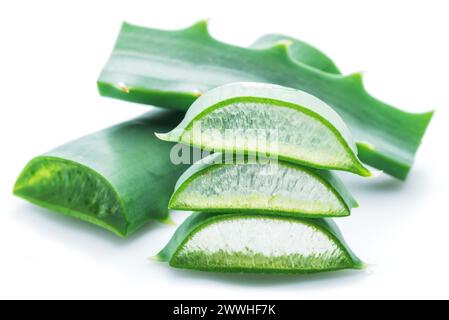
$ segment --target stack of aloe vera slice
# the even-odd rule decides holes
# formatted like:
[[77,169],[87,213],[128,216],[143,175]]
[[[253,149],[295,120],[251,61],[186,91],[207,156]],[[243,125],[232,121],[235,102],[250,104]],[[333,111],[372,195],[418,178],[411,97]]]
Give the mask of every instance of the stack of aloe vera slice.
[[[31,160],[20,175],[14,188],[15,194],[33,203],[100,226],[124,237],[131,235],[152,219],[163,220],[168,219],[168,209],[197,211],[182,224],[158,257],[176,267],[212,271],[295,273],[319,272],[362,267],[363,263],[352,253],[335,224],[328,219],[348,216],[357,203],[333,171],[346,171],[365,177],[372,175],[366,164],[404,181],[410,170],[417,150],[433,113],[413,114],[401,111],[370,96],[363,87],[360,74],[342,76],[333,61],[317,49],[293,38],[277,35],[265,35],[247,49],[223,43],[210,36],[206,22],[200,22],[189,28],[177,31],[150,29],[124,24],[113,52],[98,80],[99,92],[105,96],[177,110],[152,112],[135,119],[81,138]],[[175,164],[172,145],[167,140],[215,153],[188,168],[189,163]],[[234,157],[241,153],[245,162],[222,163],[230,153]],[[263,131],[265,144],[258,140]],[[257,161],[247,161],[255,153]],[[238,133],[228,138],[227,131]]]
[[[191,107],[178,127],[166,134],[156,134],[162,139],[218,152],[192,166],[179,179],[169,205],[171,209],[202,212],[189,218],[158,257],[175,267],[206,270],[258,272],[305,273],[354,268],[361,268],[363,264],[349,249],[334,224],[319,217],[346,217],[357,204],[336,175],[327,170],[343,170],[369,177],[370,172],[357,157],[355,145],[348,129],[337,113],[323,102],[311,95],[304,92],[275,85],[255,83],[233,83],[216,88],[202,95]],[[249,162],[249,154],[256,156]],[[227,162],[224,154],[230,155]]]

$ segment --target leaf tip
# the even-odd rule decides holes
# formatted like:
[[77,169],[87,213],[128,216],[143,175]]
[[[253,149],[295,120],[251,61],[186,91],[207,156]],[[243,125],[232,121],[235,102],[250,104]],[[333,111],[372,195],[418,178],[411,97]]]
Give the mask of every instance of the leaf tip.
[[375,151],[376,149],[376,147],[372,144],[368,142],[364,141],[358,141],[357,144],[358,146],[363,147],[366,149],[370,150],[371,151]]
[[152,256],[148,258],[148,260],[156,262],[165,262],[165,261],[161,255],[157,254],[159,255]]
[[430,124],[430,122],[434,116],[436,112],[436,109],[432,109],[434,110],[431,110],[427,112],[423,113],[423,115],[426,119],[428,124],[429,122]]
[[360,260],[360,261],[355,264],[354,267],[355,270],[365,271],[366,270],[371,267],[370,266],[370,265]]
[[293,43],[293,41],[289,39],[283,39],[278,41],[277,41],[276,45],[279,45],[284,47],[288,49]]
[[293,42],[290,40],[281,40],[277,42],[271,47],[266,49],[266,51],[268,51],[272,53],[276,53],[284,56],[289,57],[289,49]]
[[373,175],[374,173],[365,167],[363,165],[359,170],[360,175],[363,177],[369,178],[373,177]]
[[154,133],[157,138],[161,140],[170,142],[171,141],[170,136],[170,134],[168,133]]
[[186,33],[203,36],[204,37],[208,38],[212,38],[209,31],[209,19],[204,19],[199,21],[191,26],[183,30],[182,31]]
[[123,30],[125,30],[136,27],[132,24],[126,21],[123,21],[122,24],[121,29]]
[[353,73],[347,76],[343,77],[343,80],[350,84],[354,86],[358,86],[359,88],[364,89],[363,79],[364,73],[365,72],[360,71],[359,72]]
[[383,175],[384,173],[384,171],[382,170],[375,170],[370,173],[372,173],[370,178],[372,179],[376,179]]
[[356,158],[356,162],[353,165],[350,171],[363,177],[371,177],[373,174],[374,173],[363,164],[362,163],[358,158]]
[[[123,21],[119,32],[119,37],[118,39],[119,41],[122,36],[138,32],[140,30],[145,30],[147,29],[143,27],[132,23],[126,22],[128,21]],[[116,42],[116,46],[118,43],[119,42]]]

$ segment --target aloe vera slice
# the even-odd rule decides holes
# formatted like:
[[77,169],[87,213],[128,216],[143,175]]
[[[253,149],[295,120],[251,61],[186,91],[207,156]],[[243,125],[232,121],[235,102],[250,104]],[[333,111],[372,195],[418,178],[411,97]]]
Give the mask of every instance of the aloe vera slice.
[[359,157],[363,162],[400,179],[405,179],[410,170],[417,150],[433,113],[415,114],[401,111],[370,96],[364,88],[360,74],[341,76],[327,73],[296,60],[291,54],[291,45],[284,42],[265,49],[242,48],[223,43],[212,38],[207,29],[207,23],[203,21],[187,29],[175,31],[165,31],[124,24],[113,52],[97,81],[101,95],[169,108],[175,108],[186,111],[193,102],[204,92],[224,84],[243,81],[271,83],[303,90],[323,100],[341,116],[353,134],[359,150]]
[[225,214],[195,213],[181,225],[165,248],[160,252],[156,258],[161,261],[169,262],[170,266],[177,268],[192,269],[206,271],[231,272],[271,273],[311,273],[331,271],[346,269],[362,269],[363,263],[352,252],[345,243],[336,225],[331,220],[317,219],[310,219],[254,214]]
[[[255,83],[233,83],[210,90],[195,101],[178,127],[166,134],[156,134],[160,139],[218,151],[263,154],[304,165],[324,169],[333,169],[349,171],[364,176],[370,176],[369,170],[365,168],[357,157],[357,149],[348,129],[340,117],[328,105],[316,98],[302,91],[274,85]],[[259,144],[261,132],[265,141]],[[275,150],[269,148],[274,145],[276,146]],[[217,131],[221,138],[217,140]],[[270,135],[270,131],[276,132]]]
[[185,172],[178,181],[173,195],[169,203],[169,208],[176,210],[218,212],[224,213],[237,212],[277,213],[290,216],[317,217],[342,217],[350,215],[350,210],[358,205],[349,192],[338,178],[330,172],[312,169],[284,162],[272,163],[250,163],[241,161],[234,164],[219,163],[222,158],[222,154],[215,154],[196,163]]
[[134,232],[151,219],[165,220],[168,215],[167,204],[176,182],[186,167],[182,165],[177,166],[172,164],[169,157],[170,146],[154,137],[154,131],[168,129],[180,120],[181,114],[171,111],[148,113],[134,120],[120,124],[69,143],[31,160],[20,175],[14,187],[14,194],[40,206],[95,224],[124,237]]

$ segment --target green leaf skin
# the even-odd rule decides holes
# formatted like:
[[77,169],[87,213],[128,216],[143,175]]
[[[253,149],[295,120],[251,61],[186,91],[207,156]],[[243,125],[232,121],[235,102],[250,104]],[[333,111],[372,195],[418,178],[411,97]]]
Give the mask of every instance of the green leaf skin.
[[284,43],[289,46],[289,53],[292,58],[301,63],[322,71],[334,74],[341,74],[341,73],[335,63],[325,54],[316,48],[302,41],[288,36],[276,34],[269,34],[261,37],[252,44],[249,48],[258,49],[268,49],[274,46]]
[[[179,142],[204,149],[219,151],[261,154],[267,154],[288,161],[321,169],[331,169],[348,171],[364,176],[372,175],[363,165],[357,157],[357,149],[350,133],[342,119],[327,105],[322,101],[302,91],[275,85],[256,83],[233,83],[212,89],[195,101],[178,127],[166,134],[156,134],[160,139],[175,142]],[[270,130],[276,132],[275,136],[271,137]],[[274,144],[278,147],[274,150],[269,150]],[[267,141],[263,143],[257,143],[262,138]],[[228,132],[232,132],[236,137],[230,137]],[[218,139],[215,133],[219,133],[222,139]],[[264,136],[258,136],[262,132]]]
[[169,156],[171,147],[154,137],[154,131],[167,130],[180,120],[183,114],[173,111],[160,111],[146,114],[134,120],[117,125],[71,142],[30,161],[18,178],[14,188],[14,194],[40,206],[98,225],[123,237],[130,235],[152,219],[163,220],[168,218],[168,201],[176,182],[186,168],[183,164],[178,166],[171,163]]
[[283,42],[266,49],[242,48],[220,42],[211,37],[207,29],[207,23],[203,21],[187,29],[175,31],[165,31],[124,24],[113,52],[98,80],[99,91],[102,95],[130,101],[154,105],[186,111],[193,102],[203,93],[218,86],[234,82],[252,82],[271,83],[302,90],[315,96],[327,103],[341,116],[354,136],[359,150],[359,157],[365,163],[375,167],[397,178],[404,180],[410,171],[416,153],[433,113],[415,114],[401,111],[370,96],[364,88],[360,73],[346,76],[334,75],[315,68],[292,58],[291,45]]
[[349,249],[337,227],[331,220],[298,218],[261,214],[243,214],[195,213],[186,220],[178,229],[167,245],[155,258],[160,261],[169,262],[171,267],[204,271],[217,272],[268,273],[279,274],[283,273],[302,274],[335,271],[345,269],[362,269],[365,264]]
[[241,161],[233,164],[222,163],[222,154],[215,154],[196,163],[185,172],[176,184],[175,191],[169,203],[169,208],[176,210],[230,213],[237,212],[275,213],[295,217],[342,217],[349,216],[351,209],[359,206],[338,177],[329,172],[307,168],[280,161],[276,163],[250,163]]

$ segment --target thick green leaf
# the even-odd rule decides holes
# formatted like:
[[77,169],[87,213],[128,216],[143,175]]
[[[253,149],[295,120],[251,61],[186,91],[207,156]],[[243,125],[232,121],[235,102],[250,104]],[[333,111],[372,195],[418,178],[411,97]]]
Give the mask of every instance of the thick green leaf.
[[365,265],[356,257],[345,243],[335,224],[331,220],[284,217],[262,214],[225,214],[197,213],[188,218],[179,228],[171,240],[156,258],[161,261],[167,261],[171,267],[207,271],[230,272],[267,273],[311,273],[333,271],[344,269],[360,269]]
[[335,111],[322,101],[311,95],[302,91],[271,84],[247,83],[228,84],[210,90],[195,101],[178,127],[166,134],[156,134],[161,140],[178,142],[213,151],[249,153],[266,155],[303,165],[323,169],[331,169],[348,171],[364,176],[372,175],[363,165],[357,157],[357,148],[349,131],[345,124]]
[[151,219],[166,219],[168,215],[168,202],[176,182],[186,167],[182,165],[177,166],[171,163],[169,156],[171,146],[159,140],[154,135],[154,131],[166,130],[176,124],[183,115],[178,112],[166,111],[149,113],[139,118],[81,138],[31,160],[19,177],[14,188],[14,194],[38,205],[93,223],[124,237],[134,232]]
[[361,160],[398,178],[405,179],[412,165],[417,149],[432,116],[431,112],[423,114],[414,114],[401,111],[370,96],[364,88],[360,74],[344,76],[330,74],[295,60],[290,51],[292,46],[283,42],[266,49],[242,48],[223,43],[212,38],[208,32],[206,22],[201,22],[190,28],[177,31],[163,31],[124,24],[115,48],[98,81],[99,89],[102,95],[136,102],[149,104],[186,111],[193,102],[203,93],[211,89],[227,83],[245,81],[277,84],[305,91],[323,100],[339,113],[348,126],[356,140]]
[[224,213],[237,212],[277,213],[288,216],[305,217],[342,217],[350,215],[351,209],[357,206],[356,202],[337,176],[327,171],[317,170],[295,165],[282,161],[274,163],[253,163],[246,161],[242,161],[232,164],[223,163],[222,154],[215,154],[196,163],[185,172],[178,181],[168,208],[176,210],[218,212]]
[[292,58],[299,62],[328,73],[337,74],[341,74],[335,63],[325,54],[316,48],[302,41],[288,36],[276,34],[269,34],[259,38],[249,47],[256,49],[265,49],[284,43],[289,46],[289,53]]

